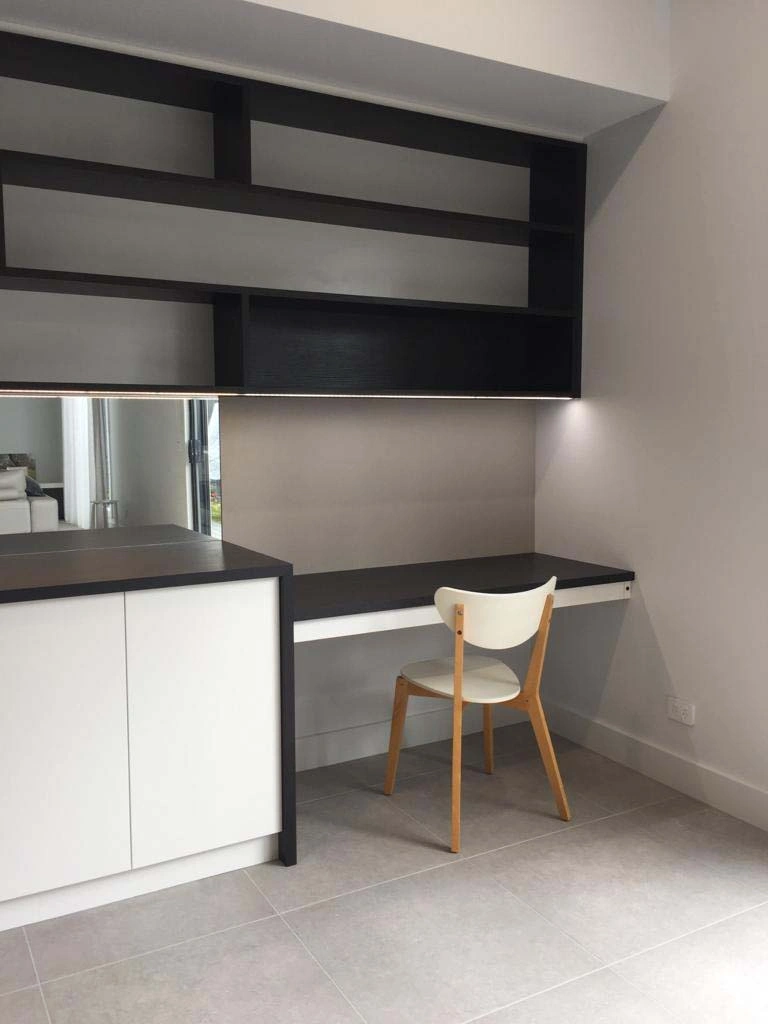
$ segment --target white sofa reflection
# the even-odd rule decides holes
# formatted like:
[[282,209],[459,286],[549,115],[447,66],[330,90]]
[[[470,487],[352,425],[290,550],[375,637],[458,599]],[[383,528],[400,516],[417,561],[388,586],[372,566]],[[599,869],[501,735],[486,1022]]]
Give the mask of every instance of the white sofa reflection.
[[54,531],[58,529],[58,504],[55,499],[47,495],[29,497],[26,493],[26,471],[22,468],[0,469],[0,534],[40,532]]

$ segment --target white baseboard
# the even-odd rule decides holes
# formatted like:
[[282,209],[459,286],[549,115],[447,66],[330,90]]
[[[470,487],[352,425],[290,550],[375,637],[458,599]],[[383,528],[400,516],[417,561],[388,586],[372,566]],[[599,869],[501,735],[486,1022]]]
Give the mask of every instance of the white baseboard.
[[[334,764],[387,752],[389,743],[390,721],[385,720],[297,738],[297,767],[298,771]],[[403,742],[404,748],[450,738],[452,731],[451,705],[442,703],[434,710],[411,713],[407,716]],[[463,734],[468,734],[481,731],[482,721],[479,706],[465,709]],[[525,716],[511,710],[498,708],[494,720],[499,726],[525,720]]]
[[269,861],[277,858],[277,835],[258,838],[234,845],[139,869],[45,892],[26,896],[0,903],[0,931],[80,911],[207,877]]
[[603,720],[588,718],[562,705],[546,703],[547,717],[552,730],[586,747],[642,773],[691,797],[768,831],[768,791],[708,765],[695,762],[668,749],[629,733]]

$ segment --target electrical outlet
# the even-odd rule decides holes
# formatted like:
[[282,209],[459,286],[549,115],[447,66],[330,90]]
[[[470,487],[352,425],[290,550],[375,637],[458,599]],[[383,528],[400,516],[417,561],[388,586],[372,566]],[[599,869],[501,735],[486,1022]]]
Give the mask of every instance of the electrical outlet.
[[676,721],[688,726],[693,726],[695,722],[695,704],[677,697],[671,696],[667,696],[667,715],[671,720]]

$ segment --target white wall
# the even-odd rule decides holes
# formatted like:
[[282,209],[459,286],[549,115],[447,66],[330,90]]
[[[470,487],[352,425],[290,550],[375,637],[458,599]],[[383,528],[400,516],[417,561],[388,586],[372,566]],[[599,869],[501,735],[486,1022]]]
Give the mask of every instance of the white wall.
[[120,526],[172,524],[189,527],[188,463],[186,451],[185,404],[183,400],[163,399],[110,399],[109,403],[111,420],[114,497],[119,501]]
[[[564,714],[559,721],[574,734],[693,793],[768,826],[766,744],[768,633],[765,628],[766,522],[768,518],[768,404],[764,398],[768,371],[768,308],[765,301],[767,136],[761,129],[768,74],[763,50],[768,31],[768,5],[714,4],[680,0],[673,5],[673,98],[661,114],[647,115],[595,137],[590,148],[585,294],[583,402],[539,409],[537,441],[536,542],[538,550],[635,568],[639,578],[632,601],[618,608],[560,613],[546,683],[549,698],[597,724]],[[691,730],[665,718],[665,694],[677,694],[697,703],[697,723]]]
[[62,438],[61,401],[55,398],[17,398],[0,396],[0,453],[28,453],[36,458],[36,476],[39,481],[53,483],[62,481],[62,463],[63,457]]

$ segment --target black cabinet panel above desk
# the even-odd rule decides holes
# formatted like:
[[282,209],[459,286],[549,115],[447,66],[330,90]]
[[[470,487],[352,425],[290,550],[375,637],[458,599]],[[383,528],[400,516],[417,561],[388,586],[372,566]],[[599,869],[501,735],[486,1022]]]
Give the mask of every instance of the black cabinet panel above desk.
[[245,392],[261,394],[364,394],[488,396],[572,395],[571,357],[572,319],[566,315],[539,313],[525,309],[493,311],[332,302],[270,301],[252,299],[244,356]]

